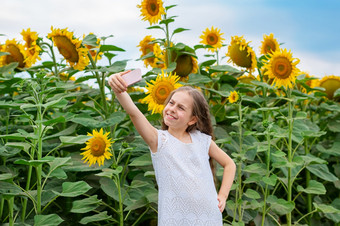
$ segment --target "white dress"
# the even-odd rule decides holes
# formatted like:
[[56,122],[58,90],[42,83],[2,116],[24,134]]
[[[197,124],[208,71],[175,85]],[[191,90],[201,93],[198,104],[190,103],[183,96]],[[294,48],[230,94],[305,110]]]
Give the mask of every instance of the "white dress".
[[211,141],[211,137],[203,133],[196,131],[190,133],[192,143],[184,143],[173,136],[166,130],[158,130],[158,148],[156,153],[151,153],[153,165],[159,190],[158,199],[158,226],[188,226],[192,225],[217,226],[222,226],[222,215],[218,208],[218,204],[217,195],[209,162],[209,157],[208,152]]

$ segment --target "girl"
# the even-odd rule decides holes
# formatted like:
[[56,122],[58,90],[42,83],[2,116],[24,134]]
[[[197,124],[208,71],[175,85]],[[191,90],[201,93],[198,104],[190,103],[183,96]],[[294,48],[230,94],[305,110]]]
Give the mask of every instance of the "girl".
[[[158,226],[169,225],[207,225],[215,226],[222,225],[222,213],[225,207],[226,202],[235,174],[236,167],[233,161],[224,151],[220,149],[212,139],[212,128],[209,111],[209,107],[202,93],[195,89],[187,86],[180,87],[171,93],[165,103],[163,114],[162,131],[154,128],[136,106],[126,91],[127,87],[125,81],[120,77],[127,72],[124,72],[111,75],[108,82],[120,103],[130,117],[137,131],[148,145],[151,151],[152,160],[157,182],[159,188],[158,201]],[[213,176],[209,162],[209,158],[215,159],[224,169],[223,177],[221,187],[217,195],[214,183]]]

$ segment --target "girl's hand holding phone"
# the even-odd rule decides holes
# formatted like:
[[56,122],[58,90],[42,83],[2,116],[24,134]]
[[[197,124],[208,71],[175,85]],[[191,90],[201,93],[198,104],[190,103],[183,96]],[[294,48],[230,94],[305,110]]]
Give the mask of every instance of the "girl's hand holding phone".
[[132,71],[130,70],[123,72],[114,74],[109,77],[108,83],[111,87],[115,93],[119,93],[123,92],[127,90],[127,87],[140,81],[142,78],[140,69],[137,69]]

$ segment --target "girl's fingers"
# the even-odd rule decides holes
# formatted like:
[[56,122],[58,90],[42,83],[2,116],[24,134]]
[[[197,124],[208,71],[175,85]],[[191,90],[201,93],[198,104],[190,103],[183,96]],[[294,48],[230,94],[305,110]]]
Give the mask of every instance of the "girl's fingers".
[[218,207],[221,213],[223,212],[225,207],[225,203],[221,200],[218,198],[219,204],[218,202]]
[[127,90],[127,86],[125,80],[120,76],[128,72],[127,70],[127,72],[123,72],[114,74],[109,77],[108,83],[113,90],[115,92],[119,92],[119,93],[123,92]]

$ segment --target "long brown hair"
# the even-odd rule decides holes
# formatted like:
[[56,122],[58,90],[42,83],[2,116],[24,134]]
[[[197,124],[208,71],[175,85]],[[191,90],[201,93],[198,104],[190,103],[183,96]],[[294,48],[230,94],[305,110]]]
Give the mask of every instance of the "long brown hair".
[[[167,105],[170,100],[175,93],[178,92],[183,91],[188,93],[193,99],[193,105],[192,116],[194,116],[197,118],[197,122],[195,124],[188,126],[187,130],[185,131],[190,132],[194,130],[197,130],[210,136],[214,139],[213,130],[212,124],[210,116],[209,106],[203,94],[199,90],[189,86],[182,86],[177,89],[172,91],[165,101],[164,105]],[[211,169],[213,174],[214,180],[216,182],[215,168],[215,164],[212,158],[209,158],[209,161]],[[167,131],[168,127],[164,122],[164,120],[162,120],[162,129]]]

